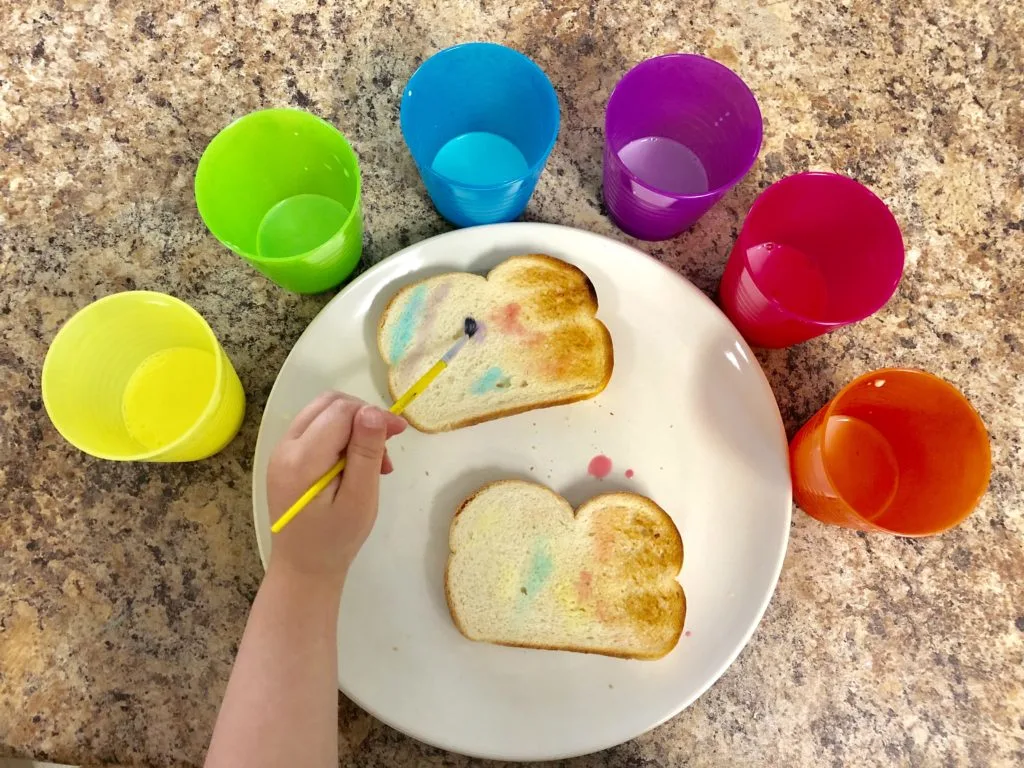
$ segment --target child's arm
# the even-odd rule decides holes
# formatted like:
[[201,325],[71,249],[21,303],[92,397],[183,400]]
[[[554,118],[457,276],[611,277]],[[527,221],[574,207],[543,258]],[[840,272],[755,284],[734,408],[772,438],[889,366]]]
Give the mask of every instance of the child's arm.
[[251,611],[206,758],[206,768],[293,766],[300,768],[336,768],[338,757],[337,724],[337,620],[341,592],[348,568],[373,525],[377,513],[379,474],[391,469],[384,442],[406,427],[403,420],[340,393],[327,393],[298,415],[272,456],[268,470],[268,498],[273,521],[345,452],[348,460],[344,473],[322,492],[274,539],[270,564]]

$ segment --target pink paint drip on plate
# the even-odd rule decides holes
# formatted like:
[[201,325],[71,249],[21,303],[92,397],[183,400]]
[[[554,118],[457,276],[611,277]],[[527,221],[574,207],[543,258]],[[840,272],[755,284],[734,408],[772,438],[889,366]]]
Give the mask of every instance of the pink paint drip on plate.
[[603,479],[609,475],[612,469],[612,462],[610,458],[602,454],[600,454],[592,458],[588,466],[588,474],[598,479]]

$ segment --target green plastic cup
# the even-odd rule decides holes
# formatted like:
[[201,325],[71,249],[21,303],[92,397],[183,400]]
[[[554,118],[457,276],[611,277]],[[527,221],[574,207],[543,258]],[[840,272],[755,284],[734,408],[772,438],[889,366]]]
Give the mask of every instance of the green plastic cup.
[[218,240],[280,286],[299,293],[319,293],[337,286],[353,272],[362,252],[362,229],[360,175],[357,157],[345,137],[333,126],[313,114],[293,109],[269,109],[242,116],[217,134],[204,151],[196,172],[195,193],[198,210],[206,226]]

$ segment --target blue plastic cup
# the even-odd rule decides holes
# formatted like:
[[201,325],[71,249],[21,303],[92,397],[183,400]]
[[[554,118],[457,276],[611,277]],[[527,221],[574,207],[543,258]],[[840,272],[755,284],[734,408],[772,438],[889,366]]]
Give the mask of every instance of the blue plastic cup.
[[458,227],[511,221],[524,211],[557,137],[560,120],[558,100],[550,80],[532,60],[517,51],[494,43],[464,43],[441,51],[424,62],[411,77],[403,93],[400,114],[401,130],[431,199],[440,214]]

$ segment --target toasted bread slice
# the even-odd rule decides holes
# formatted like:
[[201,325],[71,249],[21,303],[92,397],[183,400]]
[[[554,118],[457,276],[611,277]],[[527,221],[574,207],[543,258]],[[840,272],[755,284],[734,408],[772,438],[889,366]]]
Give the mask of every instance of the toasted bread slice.
[[451,616],[461,633],[472,640],[529,648],[583,652],[637,659],[657,659],[669,653],[678,642],[685,618],[685,597],[677,578],[683,562],[682,540],[670,516],[650,499],[632,493],[612,493],[593,498],[575,512],[566,500],[543,486],[520,481],[501,481],[485,487],[463,502],[451,523],[445,591]]
[[612,339],[606,327],[595,317],[598,307],[595,289],[582,270],[544,254],[511,257],[494,268],[486,278],[470,273],[442,274],[403,288],[391,299],[378,324],[378,347],[389,367],[388,384],[392,397],[396,399],[436,362],[462,333],[466,316],[475,318],[479,330],[446,371],[403,413],[411,425],[424,432],[445,431],[537,408],[573,402],[595,396],[607,386],[613,367]]

